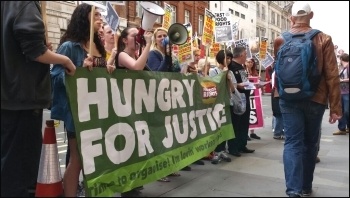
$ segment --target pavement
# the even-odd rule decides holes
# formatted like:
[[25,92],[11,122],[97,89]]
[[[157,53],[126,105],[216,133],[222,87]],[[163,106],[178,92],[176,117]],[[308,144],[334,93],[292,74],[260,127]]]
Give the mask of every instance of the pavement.
[[[244,154],[240,157],[230,156],[233,160],[230,162],[223,161],[216,165],[213,164],[209,161],[204,161],[206,165],[191,165],[192,171],[178,171],[182,175],[178,177],[169,177],[171,182],[160,182],[158,181],[145,185],[142,191],[142,196],[151,197],[253,197],[286,197],[285,191],[284,168],[282,159],[284,140],[277,140],[273,139],[272,126],[272,115],[269,95],[263,95],[262,99],[264,115],[264,128],[255,130],[256,134],[261,137],[261,140],[256,140],[248,141],[248,149],[255,149],[254,153]],[[319,156],[321,161],[316,166],[314,176],[312,197],[349,197],[349,134],[345,135],[332,135],[333,132],[337,130],[337,124],[329,124],[328,120],[329,110],[327,109],[324,116],[322,126],[322,132]],[[62,175],[64,173],[65,153],[64,133],[56,129],[61,162]],[[118,192],[115,196],[119,196]]]

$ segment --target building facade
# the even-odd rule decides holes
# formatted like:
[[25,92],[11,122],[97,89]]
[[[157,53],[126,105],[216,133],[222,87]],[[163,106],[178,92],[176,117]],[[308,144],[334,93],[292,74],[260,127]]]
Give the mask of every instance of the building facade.
[[[173,17],[171,23],[179,23],[184,24],[190,22],[193,28],[193,32],[198,34],[199,38],[202,35],[205,11],[206,8],[213,12],[224,11],[230,11],[233,22],[239,22],[239,31],[235,38],[236,40],[244,38],[260,37],[264,37],[268,38],[268,51],[273,54],[273,40],[283,32],[290,29],[290,24],[289,20],[291,13],[291,8],[294,1],[151,1],[164,8],[164,3],[170,4],[173,9]],[[53,48],[57,49],[60,38],[67,28],[71,15],[78,4],[77,1],[47,1],[47,25],[49,41],[53,44]],[[141,23],[142,13],[143,10],[139,1],[124,1],[126,5],[114,5],[116,11],[121,18],[119,26],[121,30],[128,26],[135,27],[139,27]],[[154,28],[162,26],[162,16],[154,23]]]
[[[197,32],[199,36],[202,35],[202,32],[204,21],[205,8],[209,9],[209,1],[151,1],[163,8],[165,3],[171,5],[173,12],[173,16],[171,24],[176,23],[186,24],[190,22],[193,28],[193,32]],[[141,23],[142,13],[143,9],[140,4],[140,1],[125,1],[126,5],[115,5],[115,8],[119,16],[124,19],[128,23],[121,24],[120,27],[122,29],[126,27],[125,25],[132,27],[139,27]],[[162,17],[159,17],[155,23],[154,28],[162,26]]]

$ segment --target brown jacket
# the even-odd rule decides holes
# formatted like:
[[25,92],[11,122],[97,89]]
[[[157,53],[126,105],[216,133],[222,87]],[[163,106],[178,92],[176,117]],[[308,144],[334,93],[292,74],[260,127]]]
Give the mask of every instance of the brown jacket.
[[[339,116],[342,116],[341,100],[339,75],[338,70],[337,64],[336,57],[334,53],[334,46],[332,40],[330,36],[321,32],[314,37],[313,41],[316,47],[317,55],[318,68],[322,76],[317,91],[311,100],[318,103],[326,105],[329,101],[330,114],[335,113]],[[274,42],[274,49],[275,57],[277,57],[277,53],[284,41],[282,37],[277,37]],[[296,33],[307,32],[312,29],[308,27],[297,27],[290,30],[291,33]],[[275,96],[279,94],[275,91]]]

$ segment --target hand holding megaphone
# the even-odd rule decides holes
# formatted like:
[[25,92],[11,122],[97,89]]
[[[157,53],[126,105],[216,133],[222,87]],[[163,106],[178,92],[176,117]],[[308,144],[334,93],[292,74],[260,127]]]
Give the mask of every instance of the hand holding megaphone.
[[153,33],[149,31],[146,31],[144,34],[144,38],[146,42],[146,46],[148,44],[150,44],[152,43],[152,39]]

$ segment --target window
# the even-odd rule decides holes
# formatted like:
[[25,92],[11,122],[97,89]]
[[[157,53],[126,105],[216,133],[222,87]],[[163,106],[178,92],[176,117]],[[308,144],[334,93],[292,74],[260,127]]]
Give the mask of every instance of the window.
[[259,36],[264,37],[265,37],[266,29],[265,28],[261,28],[261,35]]
[[142,12],[143,10],[140,4],[141,1],[136,1],[136,16],[141,18],[142,16]]
[[275,25],[275,12],[273,11],[271,11],[271,23]]
[[190,11],[186,10],[185,11],[185,24],[190,23]]
[[281,15],[277,14],[277,26],[280,27],[280,16]]
[[282,24],[281,22],[282,27],[280,28],[283,30],[281,31],[286,30],[286,19],[282,16],[281,20]]
[[240,39],[245,38],[244,35],[244,29],[242,29],[240,33],[240,38],[242,38]]
[[243,14],[241,14],[241,18],[244,19],[245,19],[245,15]]
[[240,5],[245,8],[248,8],[248,4],[245,3],[241,1],[232,1]]
[[229,8],[230,13],[233,14],[234,14],[233,10]]
[[217,8],[217,4],[215,2],[214,6],[215,4],[215,8]]
[[261,17],[264,21],[265,19],[265,6],[262,6]]
[[271,40],[273,41],[275,38],[275,32],[273,30],[271,33]]
[[260,39],[260,31],[259,27],[256,27],[256,37],[259,37]]
[[203,15],[199,15],[199,18],[198,22],[199,20],[198,27],[198,35],[202,35],[203,33],[204,20],[204,16]]
[[177,18],[176,14],[177,12],[176,11],[176,7],[172,5],[171,6],[171,7],[173,11],[172,15],[171,24],[176,23],[176,16]]
[[238,16],[239,18],[240,14],[240,13],[236,11],[235,12],[235,16]]
[[256,5],[256,14],[259,19],[260,17],[260,5],[258,2]]

